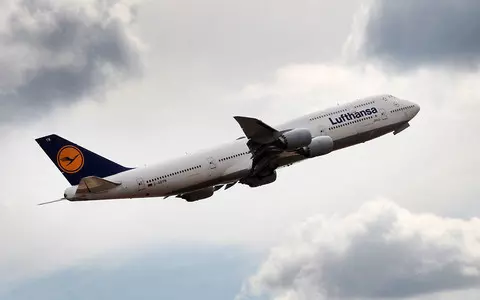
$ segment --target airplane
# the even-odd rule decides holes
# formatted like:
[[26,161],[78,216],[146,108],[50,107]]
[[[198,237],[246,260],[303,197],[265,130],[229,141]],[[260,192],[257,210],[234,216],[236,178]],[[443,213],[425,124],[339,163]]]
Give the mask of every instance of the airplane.
[[239,116],[234,117],[244,132],[244,136],[214,148],[155,165],[139,168],[125,167],[88,150],[57,135],[53,134],[36,139],[39,145],[62,173],[71,185],[65,190],[63,199],[40,203],[45,204],[63,200],[78,201],[156,197],[167,198],[173,196],[192,202],[208,198],[223,187],[226,191],[238,183],[253,187],[257,187],[273,183],[277,178],[277,169],[327,154],[331,152],[371,140],[392,132],[396,135],[409,127],[409,123],[421,109],[418,104],[389,95],[376,95],[306,115],[273,127],[255,118]]

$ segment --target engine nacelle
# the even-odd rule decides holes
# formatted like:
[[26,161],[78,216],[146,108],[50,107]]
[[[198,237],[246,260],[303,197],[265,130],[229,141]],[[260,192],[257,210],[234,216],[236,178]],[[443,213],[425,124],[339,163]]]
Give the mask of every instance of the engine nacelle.
[[311,144],[303,149],[305,152],[306,156],[310,158],[319,156],[324,155],[330,153],[333,149],[333,141],[331,137],[327,136],[319,136],[312,139]]
[[298,128],[289,131],[282,134],[279,139],[282,143],[284,147],[285,150],[295,150],[304,147],[309,146],[312,141],[312,137],[311,132],[307,129]]
[[204,199],[213,196],[214,192],[214,187],[209,187],[204,189],[203,189],[189,193],[183,194],[176,197],[178,197],[184,199],[188,202],[192,202]]
[[277,180],[277,175],[276,171],[273,171],[273,173],[267,176],[259,178],[260,177],[249,177],[241,181],[241,183],[245,184],[251,187],[257,187],[265,185],[272,183]]

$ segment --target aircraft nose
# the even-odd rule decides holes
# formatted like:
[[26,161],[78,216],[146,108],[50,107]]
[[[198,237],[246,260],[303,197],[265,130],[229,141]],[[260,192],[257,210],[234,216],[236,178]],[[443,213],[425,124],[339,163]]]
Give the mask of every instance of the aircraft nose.
[[414,105],[413,103],[414,107],[413,116],[411,117],[415,117],[418,113],[420,110],[420,105],[414,103]]
[[418,113],[420,110],[420,106],[417,104],[410,101],[404,100],[403,101],[403,105],[408,108],[410,108],[406,111],[406,115],[407,113],[409,119],[411,119],[415,117]]

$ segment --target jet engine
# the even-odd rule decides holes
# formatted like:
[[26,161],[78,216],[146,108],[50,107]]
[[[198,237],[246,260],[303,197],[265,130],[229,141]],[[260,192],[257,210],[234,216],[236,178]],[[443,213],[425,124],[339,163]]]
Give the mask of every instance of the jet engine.
[[214,193],[214,187],[209,187],[203,189],[188,193],[182,194],[176,197],[184,199],[188,202],[193,202],[211,197]]
[[271,174],[263,177],[248,177],[240,181],[242,183],[247,185],[251,187],[257,187],[265,185],[272,183],[276,181],[277,175],[276,171],[273,171]]
[[303,148],[306,157],[310,158],[319,156],[324,155],[330,153],[333,149],[333,141],[331,137],[327,136],[319,136],[312,139],[311,144],[306,147]]
[[285,150],[289,151],[298,149],[304,147],[309,146],[312,141],[312,137],[311,132],[307,129],[297,128],[299,129],[294,129],[286,132],[281,135],[279,139],[282,143]]

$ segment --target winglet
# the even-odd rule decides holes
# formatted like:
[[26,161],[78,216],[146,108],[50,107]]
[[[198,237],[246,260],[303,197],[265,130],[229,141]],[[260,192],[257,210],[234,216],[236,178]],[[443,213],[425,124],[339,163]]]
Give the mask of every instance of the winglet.
[[238,116],[234,116],[235,120],[237,121],[244,132],[248,139],[260,144],[267,144],[273,142],[280,137],[281,133],[275,129],[266,124],[260,120],[254,118]]

